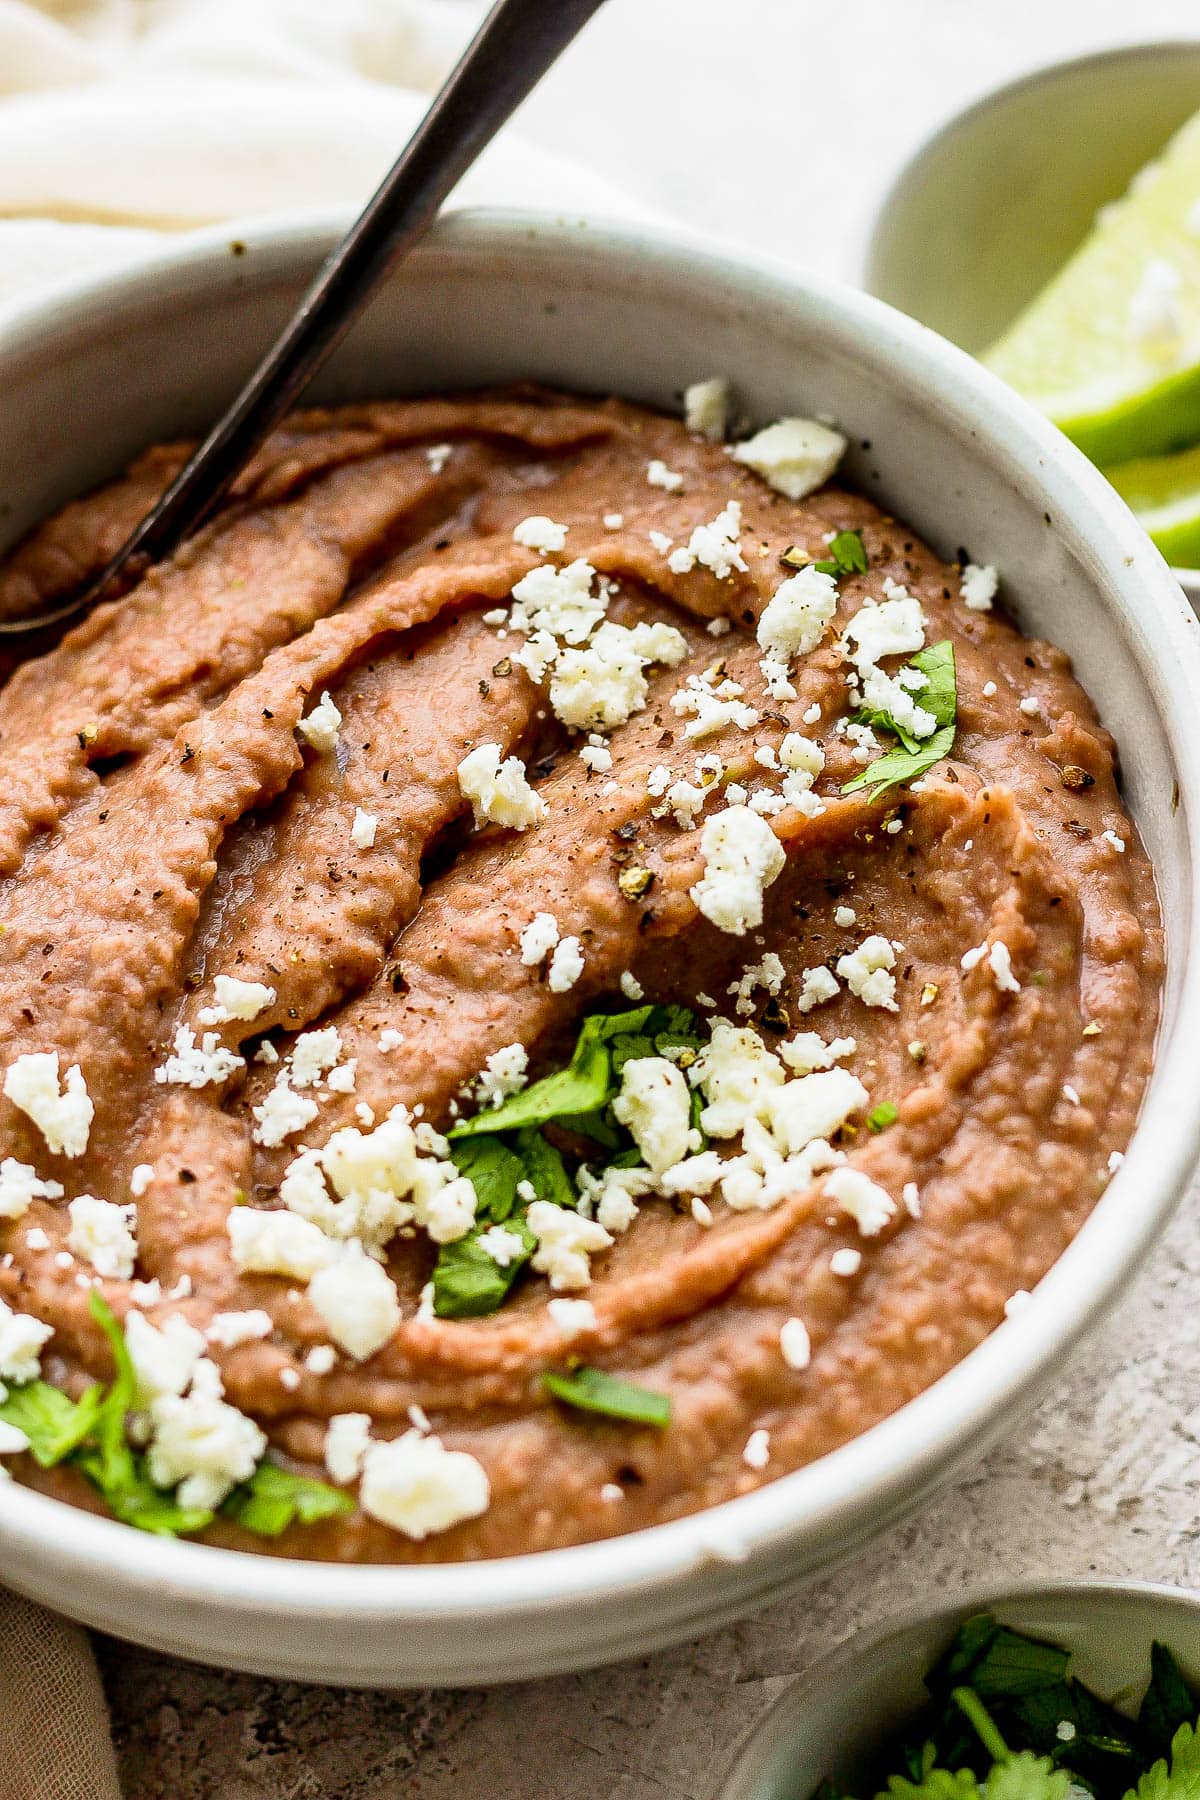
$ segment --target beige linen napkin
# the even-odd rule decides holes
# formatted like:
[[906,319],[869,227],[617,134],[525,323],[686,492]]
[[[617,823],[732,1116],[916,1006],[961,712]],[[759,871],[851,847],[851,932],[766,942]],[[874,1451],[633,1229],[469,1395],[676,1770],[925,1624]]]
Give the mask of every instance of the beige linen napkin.
[[81,1630],[17,1596],[0,1590],[0,1791],[6,1800],[121,1800],[105,1700],[87,1638]]
[[[483,8],[484,0],[24,0],[0,0],[0,308],[88,264],[127,262],[159,247],[163,233],[252,216],[362,203],[396,154]],[[83,1632],[0,1589],[0,1795],[3,1800],[120,1800],[103,1692]],[[506,134],[464,180],[456,199],[614,213],[638,211],[602,179]]]

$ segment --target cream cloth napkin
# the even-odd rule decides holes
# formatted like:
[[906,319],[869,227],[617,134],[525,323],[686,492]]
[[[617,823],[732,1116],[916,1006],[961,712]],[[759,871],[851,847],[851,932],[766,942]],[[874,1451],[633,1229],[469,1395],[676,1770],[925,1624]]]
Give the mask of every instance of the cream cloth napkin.
[[[40,0],[0,0],[0,308],[38,284],[92,263],[130,260],[157,246],[163,232],[249,217],[361,204],[394,158],[484,8],[484,0]],[[635,213],[629,198],[587,170],[507,133],[480,158],[455,195],[463,203],[523,203],[558,209]]]
[[0,1790],[7,1800],[121,1800],[104,1696],[86,1635],[79,1629],[12,1594],[0,1591]]
[[[46,0],[0,0],[0,308],[87,264],[130,262],[161,245],[162,234],[235,219],[362,203],[395,156],[482,11],[483,0]],[[6,1800],[120,1800],[104,1696],[84,1633],[25,1601],[0,1590],[0,1789]],[[483,156],[455,197],[470,203],[524,203],[557,209],[638,212],[625,197],[591,173],[506,135]]]

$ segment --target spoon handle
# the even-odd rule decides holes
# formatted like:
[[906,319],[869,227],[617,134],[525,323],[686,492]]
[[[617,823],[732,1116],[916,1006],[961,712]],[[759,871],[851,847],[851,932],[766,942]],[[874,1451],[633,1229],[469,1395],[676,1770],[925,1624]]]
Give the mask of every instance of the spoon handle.
[[497,0],[400,156],[344,239],[327,259],[287,327],[218,422],[87,594],[53,617],[87,610],[131,559],[156,561],[170,554],[211,513],[256,448],[290,408],[348,330],[385,274],[431,225],[442,203],[490,140],[604,0]]

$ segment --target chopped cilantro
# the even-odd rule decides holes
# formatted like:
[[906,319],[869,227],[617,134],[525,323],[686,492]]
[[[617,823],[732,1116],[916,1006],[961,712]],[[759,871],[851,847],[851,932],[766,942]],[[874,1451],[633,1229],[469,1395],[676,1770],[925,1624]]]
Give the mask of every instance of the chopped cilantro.
[[488,1134],[451,1143],[451,1157],[459,1172],[471,1180],[475,1190],[477,1203],[476,1218],[504,1222],[516,1206],[516,1189],[525,1172],[522,1160],[499,1138]]
[[[29,1437],[31,1453],[44,1469],[64,1462],[78,1471],[99,1493],[116,1519],[156,1535],[172,1536],[196,1533],[211,1523],[214,1515],[209,1509],[180,1507],[171,1493],[155,1487],[149,1478],[145,1455],[131,1446],[126,1433],[126,1419],[136,1395],[136,1377],[122,1328],[98,1288],[91,1289],[88,1301],[90,1313],[109,1341],[116,1373],[111,1384],[93,1383],[76,1402],[46,1382],[34,1381],[12,1390],[0,1407],[0,1419],[19,1427]],[[294,1489],[291,1515],[305,1523],[352,1505],[346,1496],[317,1482],[306,1482],[264,1462],[241,1490],[250,1516],[240,1521],[263,1535],[277,1535],[284,1525],[270,1523],[279,1516],[283,1484]],[[317,1500],[318,1493],[338,1496],[336,1505]]]
[[1137,1783],[1136,1800],[1200,1800],[1200,1737],[1192,1724],[1184,1723],[1177,1730],[1171,1744],[1170,1757],[1158,1759]]
[[603,1111],[617,1091],[619,1067],[633,1055],[661,1054],[664,1048],[697,1048],[702,1041],[696,1034],[694,1017],[687,1008],[648,1004],[622,1013],[589,1015],[584,1020],[569,1064],[505,1100],[499,1107],[486,1109],[470,1119],[459,1121],[448,1134],[453,1143],[471,1136],[518,1130],[555,1121],[570,1121],[573,1129],[580,1130],[584,1119]]
[[898,1117],[898,1109],[895,1103],[890,1101],[884,1101],[876,1105],[867,1115],[867,1125],[873,1133],[880,1133],[895,1122]]
[[956,677],[953,645],[948,639],[920,651],[907,666],[925,676],[927,684],[914,694],[918,704],[935,718],[938,727],[927,739],[917,739],[888,713],[864,708],[856,717],[856,722],[892,732],[900,739],[898,746],[874,761],[861,774],[842,787],[843,794],[870,787],[874,801],[891,788],[915,780],[946,757],[953,748],[956,732]]
[[575,1408],[621,1420],[663,1428],[669,1424],[672,1405],[668,1396],[626,1382],[595,1368],[582,1366],[568,1374],[550,1373],[542,1375],[543,1385],[557,1399]]
[[576,1206],[577,1195],[560,1151],[549,1142],[542,1131],[530,1127],[517,1134],[518,1150],[523,1163],[525,1176],[533,1186],[538,1199],[569,1208]]
[[838,578],[852,574],[865,574],[868,569],[868,558],[861,535],[857,530],[846,530],[835,534],[829,545],[829,557],[816,562],[814,566],[820,572]]
[[1175,1658],[1167,1647],[1155,1642],[1151,1652],[1151,1677],[1138,1718],[1138,1725],[1147,1744],[1160,1756],[1168,1754],[1179,1726],[1195,1719],[1195,1705]]
[[78,1402],[72,1402],[63,1391],[40,1379],[11,1390],[0,1408],[0,1420],[23,1431],[29,1440],[30,1452],[41,1468],[50,1468],[62,1461],[88,1437],[94,1428],[104,1390],[101,1384],[90,1385]]
[[[1198,1704],[1172,1655],[1161,1645],[1153,1646],[1150,1681],[1137,1720],[1125,1716],[1071,1675],[1069,1652],[1003,1626],[989,1614],[968,1619],[924,1679],[932,1699],[904,1731],[884,1744],[863,1791],[881,1800],[1067,1800],[1072,1794],[1096,1796],[1096,1800],[1200,1800],[1200,1741],[1192,1723]],[[843,1787],[823,1782],[812,1800],[847,1800]]]
[[503,1267],[478,1243],[485,1226],[477,1226],[461,1238],[440,1247],[432,1277],[434,1314],[441,1318],[466,1318],[488,1316],[501,1306],[536,1248],[536,1241],[519,1214],[504,1221],[504,1228],[521,1239],[523,1250]]
[[259,1536],[277,1538],[293,1521],[308,1525],[353,1511],[354,1500],[342,1490],[319,1481],[294,1474],[270,1459],[264,1459],[247,1482],[234,1490],[222,1505],[221,1511],[245,1529]]

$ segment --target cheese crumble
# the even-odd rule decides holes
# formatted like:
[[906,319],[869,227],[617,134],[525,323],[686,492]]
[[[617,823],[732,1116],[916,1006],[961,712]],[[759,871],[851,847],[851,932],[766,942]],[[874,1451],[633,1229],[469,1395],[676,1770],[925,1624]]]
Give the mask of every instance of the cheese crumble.
[[135,1234],[136,1209],[133,1204],[119,1205],[85,1194],[72,1200],[68,1208],[71,1224],[66,1243],[78,1258],[86,1262],[102,1277],[128,1279],[133,1275],[137,1251]]
[[417,1541],[485,1513],[490,1503],[490,1486],[486,1472],[477,1459],[465,1452],[447,1450],[439,1438],[412,1429],[395,1440],[370,1443],[363,1457],[359,1497],[364,1512]]
[[734,458],[761,476],[773,489],[794,501],[801,500],[826,482],[835,471],[847,447],[847,440],[838,432],[812,419],[788,417],[769,425],[732,449]]
[[543,554],[559,552],[565,548],[568,527],[541,515],[533,515],[520,522],[514,529],[512,535],[516,543]]
[[516,756],[503,759],[500,745],[485,742],[468,754],[458,765],[457,772],[460,792],[472,805],[476,827],[491,824],[518,830],[525,830],[543,821],[548,810],[545,802],[528,783],[524,764]]
[[3,1086],[3,1094],[37,1126],[51,1152],[73,1158],[83,1155],[87,1147],[94,1110],[81,1069],[77,1064],[70,1065],[60,1083],[58,1051],[23,1053],[6,1070]]
[[297,729],[309,746],[320,753],[331,754],[336,751],[342,716],[328,691],[322,693],[319,703],[306,717],[300,720]]
[[777,837],[759,815],[746,806],[728,807],[705,824],[699,844],[705,874],[689,891],[700,912],[720,929],[737,936],[762,924],[765,889],[772,884],[785,867],[786,855]]

